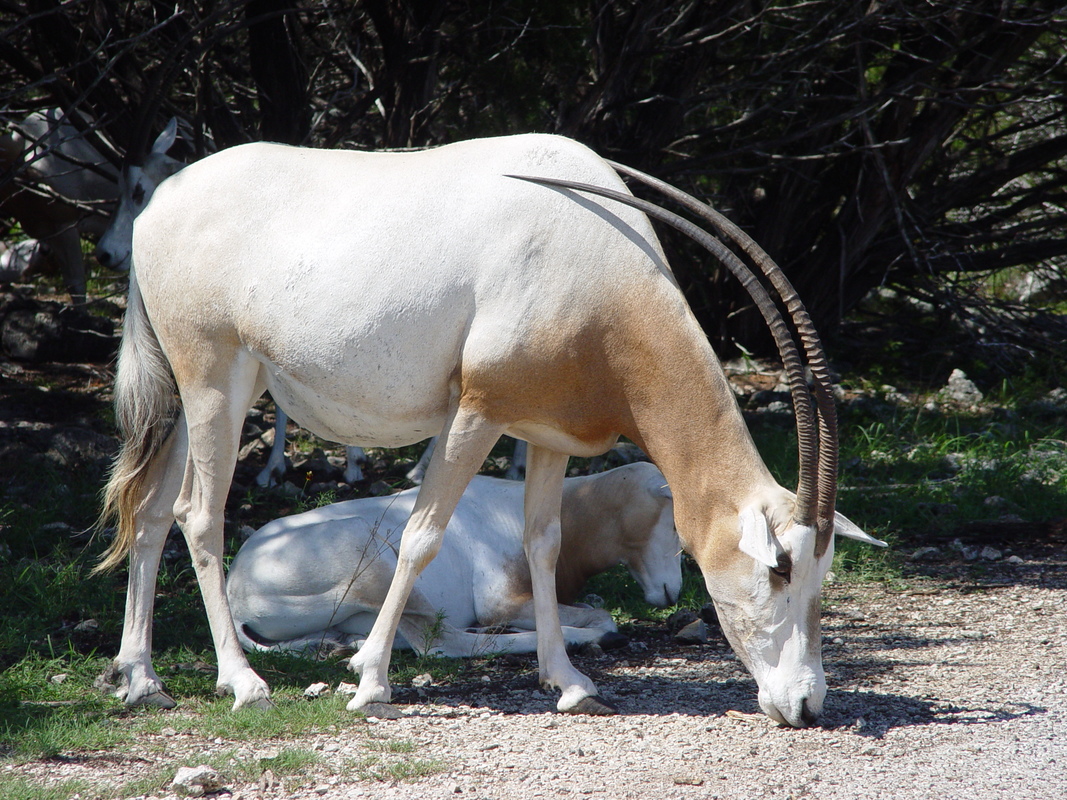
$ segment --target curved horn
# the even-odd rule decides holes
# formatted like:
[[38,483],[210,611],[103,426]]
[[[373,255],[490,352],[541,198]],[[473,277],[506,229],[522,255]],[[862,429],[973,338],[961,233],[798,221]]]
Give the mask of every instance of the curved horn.
[[608,160],[611,166],[625,176],[633,178],[659,191],[712,224],[719,234],[736,243],[754,262],[779,294],[791,317],[801,339],[813,380],[813,391],[818,409],[819,423],[818,492],[816,558],[824,553],[833,535],[837,485],[838,457],[838,431],[836,407],[833,399],[829,366],[818,334],[805,307],[784,272],[756,242],[735,224],[709,205],[659,179],[628,166]]
[[799,351],[780,312],[765,288],[746,265],[721,242],[693,223],[652,203],[618,191],[571,181],[526,176],[508,175],[510,177],[544,185],[584,192],[605,197],[635,208],[675,228],[702,246],[727,266],[749,293],[770,329],[782,358],[789,380],[797,421],[800,459],[797,495],[794,516],[797,523],[805,526],[814,524],[817,498],[815,469],[818,458],[819,445],[817,432]]

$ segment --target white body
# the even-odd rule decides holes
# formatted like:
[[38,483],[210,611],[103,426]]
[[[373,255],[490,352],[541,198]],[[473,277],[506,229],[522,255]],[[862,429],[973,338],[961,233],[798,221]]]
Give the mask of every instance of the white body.
[[235,706],[269,703],[269,687],[247,664],[229,613],[222,568],[222,521],[244,414],[265,389],[298,423],[326,440],[391,448],[442,434],[399,545],[396,573],[367,641],[349,665],[362,676],[352,709],[391,698],[387,672],[393,639],[417,577],[439,551],[453,508],[501,433],[527,440],[524,548],[531,569],[541,682],[560,690],[559,710],[598,710],[596,686],[569,663],[560,626],[554,573],[560,546],[560,503],[568,455],[595,456],[625,435],[649,454],[671,485],[679,538],[699,564],[727,636],[760,685],[760,703],[770,716],[792,725],[807,725],[820,711],[825,693],[819,624],[820,585],[834,552],[812,525],[794,523],[794,496],[775,482],[756,451],[720,365],[678,289],[647,216],[623,204],[514,179],[511,174],[562,178],[626,191],[616,172],[586,147],[556,136],[526,135],[464,142],[418,153],[369,153],[311,150],[264,144],[244,145],[207,157],[162,183],[134,227],[131,290],[116,383],[117,416],[126,439],[108,488],[106,510],[119,513],[118,534],[105,567],[131,554],[129,597],[122,646],[115,663],[126,703],[171,703],[151,665],[151,612],[158,553],[175,518],[189,542],[218,654],[219,689],[235,693]]
[[67,287],[76,302],[84,299],[86,288],[86,270],[81,248],[81,235],[103,235],[114,202],[118,197],[117,170],[83,138],[81,132],[65,119],[59,108],[41,112],[35,112],[0,136],[0,173],[8,169],[21,169],[26,183],[22,186],[13,185],[0,189],[0,210],[18,220],[25,232],[46,244],[60,268]]
[[[148,203],[160,183],[183,168],[185,163],[166,155],[176,140],[178,121],[173,117],[153,144],[142,165],[129,165],[119,177],[118,204],[95,249],[95,256],[101,264],[123,272],[130,270],[134,221]],[[288,416],[278,406],[275,427],[275,437],[266,464],[255,480],[260,487],[275,485],[283,477],[286,470],[285,445]],[[365,454],[360,447],[346,447],[347,463],[344,477],[348,484],[363,480],[361,464],[365,462]]]
[[[370,631],[393,577],[402,530],[413,508],[419,489],[412,489],[398,494],[339,503],[270,522],[251,536],[237,554],[227,577],[227,595],[238,635],[245,649],[309,650],[328,642],[360,646]],[[399,625],[397,644],[459,658],[496,652],[535,652],[536,640],[530,573],[523,548],[523,485],[515,482],[478,475],[470,483],[449,521],[441,550],[416,580]],[[652,605],[672,605],[681,590],[680,546],[674,529],[671,497],[661,473],[652,464],[640,463],[592,476],[567,479],[564,484],[561,551],[557,572],[557,592],[565,639],[569,645],[594,641],[617,629],[607,611],[570,605],[588,577],[625,562]],[[499,626],[514,629],[508,633],[465,630]]]

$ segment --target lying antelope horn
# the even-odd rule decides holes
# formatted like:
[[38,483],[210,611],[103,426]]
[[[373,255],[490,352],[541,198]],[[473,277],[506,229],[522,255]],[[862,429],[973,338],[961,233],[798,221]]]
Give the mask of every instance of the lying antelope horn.
[[661,192],[713,225],[720,235],[736,243],[754,262],[776,290],[790,314],[802,342],[812,374],[813,391],[819,414],[819,427],[818,496],[816,558],[824,553],[833,535],[837,485],[838,455],[838,431],[836,407],[833,399],[829,366],[818,334],[805,307],[784,272],[756,242],[735,224],[709,205],[659,179],[628,166],[609,161],[611,166],[625,176],[633,178]]
[[577,182],[536,177],[509,175],[510,177],[544,185],[584,192],[605,197],[635,208],[675,228],[702,246],[728,267],[749,293],[771,330],[787,373],[797,421],[799,460],[799,474],[794,519],[798,524],[809,526],[816,522],[816,474],[819,461],[819,441],[800,353],[783,317],[767,291],[747,266],[720,241],[692,222],[652,203],[622,192]]

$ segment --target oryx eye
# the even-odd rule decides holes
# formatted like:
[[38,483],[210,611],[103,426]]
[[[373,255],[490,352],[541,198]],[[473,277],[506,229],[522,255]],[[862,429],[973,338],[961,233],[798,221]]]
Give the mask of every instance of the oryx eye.
[[132,194],[132,199],[137,205],[141,205],[144,201],[145,191],[142,185],[139,182],[134,188]]
[[788,555],[783,554],[779,556],[777,566],[770,568],[771,572],[786,582],[790,582],[792,567],[792,561]]

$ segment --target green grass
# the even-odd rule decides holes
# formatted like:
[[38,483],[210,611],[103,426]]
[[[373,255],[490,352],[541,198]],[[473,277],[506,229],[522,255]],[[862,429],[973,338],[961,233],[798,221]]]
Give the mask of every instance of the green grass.
[[448,765],[438,759],[420,759],[414,758],[397,760],[387,759],[377,756],[372,756],[354,763],[351,766],[357,777],[362,780],[370,780],[382,782],[408,781],[432,775],[448,769]]
[[[92,797],[92,787],[87,781],[69,780],[45,787],[34,781],[16,776],[0,775],[0,796],[8,800],[69,800],[75,796]],[[119,796],[133,797],[141,792],[132,791]]]

